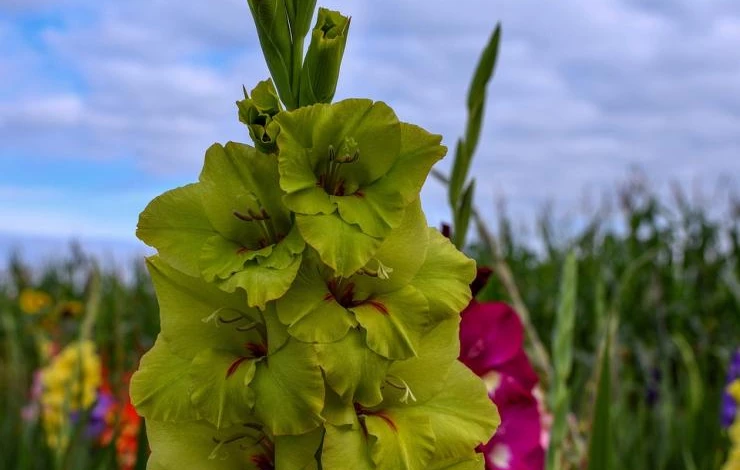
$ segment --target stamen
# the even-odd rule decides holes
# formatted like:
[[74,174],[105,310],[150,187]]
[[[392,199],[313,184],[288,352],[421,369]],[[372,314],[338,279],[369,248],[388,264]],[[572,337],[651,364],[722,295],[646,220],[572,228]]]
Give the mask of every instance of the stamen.
[[233,211],[233,215],[239,219],[244,221],[249,222],[253,221],[254,219],[249,216],[243,214],[235,210]]
[[253,322],[246,325],[242,326],[236,328],[236,330],[240,332],[244,332],[249,331],[255,328],[259,325],[259,322]]
[[343,196],[345,193],[345,186],[344,181],[339,175],[342,164],[352,163],[357,161],[360,156],[360,152],[357,142],[351,137],[346,137],[343,142],[340,150],[338,154],[333,146],[329,144],[328,151],[328,161],[326,173],[319,176],[318,185],[323,187],[327,193],[338,196]]
[[[239,219],[246,222],[252,222],[257,221],[262,232],[264,239],[259,241],[261,248],[274,244],[278,242],[275,229],[271,217],[264,207],[262,207],[258,210],[250,208],[247,209],[247,214],[235,210],[231,213]],[[241,254],[244,252],[240,249],[236,254]],[[259,205],[259,201],[255,199]]]
[[224,324],[229,324],[237,322],[243,319],[245,317],[244,316],[240,314],[237,316],[229,319],[225,319],[225,318],[219,315],[218,317],[218,321]]
[[[385,383],[396,389],[400,390],[404,390],[404,395],[400,399],[401,403],[407,404],[410,398],[414,403],[417,400],[410,387],[405,380],[399,377],[392,375],[388,375],[385,380]],[[394,379],[400,381],[402,385],[395,384],[391,379]]]

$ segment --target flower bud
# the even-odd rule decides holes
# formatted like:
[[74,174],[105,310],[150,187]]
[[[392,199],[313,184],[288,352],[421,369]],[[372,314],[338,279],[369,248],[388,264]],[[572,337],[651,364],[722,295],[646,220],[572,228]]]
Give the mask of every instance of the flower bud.
[[351,18],[342,15],[338,12],[326,9],[320,7],[318,15],[317,23],[312,32],[311,41],[302,70],[299,103],[301,107],[317,103],[329,103],[334,97]]
[[290,26],[285,3],[286,0],[248,0],[264,56],[278,92],[284,103],[291,109],[296,105],[294,96],[291,90],[292,78],[292,65],[291,61],[292,51],[292,43]]
[[286,0],[285,2],[291,26],[291,31],[293,31],[293,42],[296,43],[302,40],[309,32],[311,20],[312,19],[316,4],[316,0]]
[[273,121],[273,117],[282,110],[277,94],[271,80],[268,79],[259,83],[252,91],[251,98],[244,89],[245,99],[236,102],[239,112],[239,120],[247,126],[251,137],[257,149],[264,153],[274,153],[277,149],[275,140],[281,128]]

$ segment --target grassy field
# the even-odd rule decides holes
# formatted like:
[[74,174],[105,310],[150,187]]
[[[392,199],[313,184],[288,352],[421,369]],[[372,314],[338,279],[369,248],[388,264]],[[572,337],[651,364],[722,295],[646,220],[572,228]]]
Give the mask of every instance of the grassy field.
[[[619,192],[616,210],[595,213],[577,230],[566,233],[553,217],[540,218],[534,237],[523,235],[505,215],[498,222],[497,257],[488,245],[471,245],[470,251],[481,263],[499,267],[479,298],[503,300],[525,307],[532,324],[529,347],[547,389],[549,356],[539,361],[535,348],[550,352],[560,297],[561,274],[568,252],[577,254],[578,282],[573,339],[573,370],[567,385],[570,407],[568,432],[562,445],[568,468],[586,468],[594,411],[600,349],[606,335],[611,339],[609,377],[610,445],[606,452],[618,468],[661,470],[719,470],[730,445],[719,418],[728,360],[740,342],[740,205],[722,201],[723,214],[710,216],[709,206],[689,201],[686,197],[661,198],[634,180]],[[158,314],[153,289],[141,262],[131,262],[132,281],[124,282],[119,272],[98,269],[79,247],[63,259],[42,269],[31,269],[19,258],[8,259],[0,287],[0,469],[75,469],[144,468],[147,449],[145,430],[127,405],[127,380],[141,355],[152,343],[158,331]],[[82,377],[82,396],[90,389],[93,394],[77,403],[64,394],[75,377]],[[72,358],[64,365],[59,357]],[[510,273],[508,281],[500,275]]]

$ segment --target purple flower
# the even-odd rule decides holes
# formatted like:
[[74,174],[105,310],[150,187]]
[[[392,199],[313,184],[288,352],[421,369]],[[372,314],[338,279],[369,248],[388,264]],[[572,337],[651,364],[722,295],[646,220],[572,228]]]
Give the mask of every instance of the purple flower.
[[109,426],[108,417],[116,402],[115,398],[109,390],[101,389],[99,393],[95,404],[90,413],[88,420],[86,432],[88,438],[93,439],[99,439]]
[[541,419],[538,403],[531,391],[524,387],[515,377],[499,373],[497,385],[488,394],[500,410],[501,423],[499,428],[491,440],[480,449],[484,454],[486,462],[486,468],[497,470],[539,470],[544,468],[545,451],[541,443]]
[[[726,391],[725,391],[722,398],[721,419],[722,428],[727,428],[732,425],[737,412],[738,404],[734,398]],[[728,385],[738,379],[740,379],[740,348],[738,348],[730,358],[726,383]]]
[[520,319],[514,310],[506,304],[501,302],[491,302],[479,303],[473,300],[462,313],[462,318],[460,328],[461,351],[459,359],[478,375],[482,376],[491,371],[504,372],[517,380],[529,391],[538,382],[538,378],[529,361],[522,347],[523,341],[523,329]]
[[523,327],[516,312],[506,304],[498,302],[479,303],[473,300],[462,314],[460,329],[461,350],[459,359],[487,383],[490,398],[497,405],[501,418],[501,425],[492,439],[477,450],[484,454],[487,470],[543,470],[545,452],[542,442],[542,432],[541,415],[538,402],[533,393],[533,389],[538,382],[538,378],[529,361],[523,348]]

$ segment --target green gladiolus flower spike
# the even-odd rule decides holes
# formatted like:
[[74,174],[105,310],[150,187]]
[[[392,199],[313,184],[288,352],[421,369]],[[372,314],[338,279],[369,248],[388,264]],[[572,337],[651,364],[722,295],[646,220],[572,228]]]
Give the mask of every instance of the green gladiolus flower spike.
[[406,207],[416,199],[432,165],[446,153],[445,147],[439,145],[441,137],[430,134],[417,127],[399,122],[394,112],[385,103],[351,98],[335,104],[318,104],[279,114],[274,119],[282,127],[278,136],[280,185],[285,192],[284,203],[294,214],[302,236],[319,254],[322,261],[343,277],[350,276],[368,263],[390,232],[400,224]]
[[141,214],[136,235],[158,251],[146,261],[159,301],[161,331],[131,380],[130,395],[136,410],[145,418],[151,450],[149,470],[244,470],[482,470],[483,462],[474,449],[490,439],[500,419],[482,381],[457,361],[460,312],[470,300],[476,264],[427,223],[418,196],[431,168],[447,152],[439,136],[401,121],[387,104],[359,98],[332,103],[349,24],[347,16],[321,9],[305,60],[303,43],[315,8],[315,0],[248,0],[273,80],[262,81],[238,103],[240,121],[246,125],[255,147],[239,143],[215,144],[208,149],[198,182],[168,191],[153,200]]
[[190,276],[200,276],[231,293],[239,288],[247,292],[248,305],[264,308],[266,303],[283,295],[291,284],[301,263],[301,254],[305,245],[293,221],[293,215],[281,204],[282,193],[278,185],[277,160],[246,145],[229,142],[225,147],[217,144],[208,149],[200,182],[172,190],[154,199],[140,216],[137,235],[148,244],[157,248],[162,259]]

